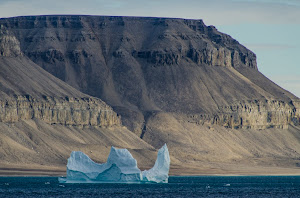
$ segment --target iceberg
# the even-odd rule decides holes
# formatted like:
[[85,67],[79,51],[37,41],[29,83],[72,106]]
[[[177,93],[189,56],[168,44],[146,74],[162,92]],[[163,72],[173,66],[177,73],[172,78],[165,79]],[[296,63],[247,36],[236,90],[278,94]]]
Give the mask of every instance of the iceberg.
[[170,162],[169,152],[167,147],[166,144],[160,149],[159,148],[158,154],[154,167],[148,170],[142,171],[143,181],[146,181],[160,183],[168,183],[168,176],[169,172]]
[[142,171],[137,167],[137,161],[133,157],[130,152],[126,149],[118,149],[112,146],[106,163],[100,164],[96,163],[92,160],[85,154],[79,151],[73,151],[71,154],[67,164],[67,176],[64,178],[59,178],[59,183],[168,183],[168,178],[170,163],[170,159],[168,149],[166,144],[160,149],[159,149],[157,158],[155,164],[152,168],[148,170]]

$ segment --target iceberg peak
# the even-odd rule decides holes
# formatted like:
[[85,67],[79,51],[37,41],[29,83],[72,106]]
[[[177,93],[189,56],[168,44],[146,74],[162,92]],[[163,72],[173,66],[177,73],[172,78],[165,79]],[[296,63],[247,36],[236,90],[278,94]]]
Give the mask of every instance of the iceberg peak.
[[119,168],[121,169],[122,173],[128,174],[133,173],[140,171],[137,166],[137,162],[136,159],[134,159],[130,152],[126,149],[116,149],[116,148],[112,146],[111,149],[111,150],[106,163],[107,164],[111,165],[114,164]]
[[166,144],[164,144],[164,145],[160,150],[159,148],[158,154],[154,167],[148,170],[146,170],[142,172],[143,180],[147,181],[151,181],[159,183],[167,183],[168,181],[168,176],[169,172],[170,162],[169,152]]
[[106,183],[110,182],[129,183],[143,183],[147,182],[164,183],[168,183],[168,177],[170,162],[169,152],[166,144],[160,149],[159,149],[157,158],[155,164],[152,168],[148,170],[142,171],[137,167],[137,161],[133,157],[130,152],[126,149],[118,149],[112,146],[106,163],[100,164],[96,163],[92,160],[85,154],[79,151],[72,151],[69,159],[67,165],[67,178],[59,178],[59,182],[75,183],[79,183],[86,182],[84,183],[101,182]]

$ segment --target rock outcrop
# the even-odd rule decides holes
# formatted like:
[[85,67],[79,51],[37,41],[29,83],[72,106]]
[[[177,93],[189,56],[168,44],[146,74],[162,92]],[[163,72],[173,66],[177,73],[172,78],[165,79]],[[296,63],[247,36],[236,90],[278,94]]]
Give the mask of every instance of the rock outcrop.
[[20,48],[20,44],[19,42],[14,35],[7,30],[3,25],[0,25],[0,56],[10,57],[11,56],[15,57],[18,56],[22,55],[21,49]]
[[61,98],[57,98],[46,96],[44,96],[44,99],[36,99],[31,97],[28,95],[26,96],[18,96],[9,100],[0,100],[0,122],[8,123],[12,123],[17,122],[22,120],[37,119],[41,120],[49,124],[57,124],[77,126],[105,126],[103,127],[120,126],[121,124],[120,117],[108,106],[96,99],[88,98],[75,98],[69,97]]
[[188,120],[197,124],[202,124],[206,123],[211,125],[215,124],[229,128],[240,129],[238,128],[251,129],[249,128],[255,129],[278,128],[287,129],[290,124],[297,126],[300,124],[299,113],[299,107],[300,102],[295,101],[293,102],[287,103],[283,101],[279,101],[275,100],[271,101],[261,101],[256,100],[252,101],[244,101],[238,102],[232,105],[220,107],[220,113],[215,115],[203,114],[188,115]]

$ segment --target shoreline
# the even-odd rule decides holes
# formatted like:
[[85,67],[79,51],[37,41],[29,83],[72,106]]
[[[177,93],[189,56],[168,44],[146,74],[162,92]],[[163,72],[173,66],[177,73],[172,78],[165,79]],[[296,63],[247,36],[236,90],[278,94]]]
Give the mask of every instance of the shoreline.
[[[239,170],[235,171],[230,170],[226,171],[222,170],[222,171],[218,170],[212,171],[197,170],[191,171],[180,171],[180,174],[178,169],[175,170],[171,169],[169,176],[173,176],[177,177],[186,176],[194,177],[201,176],[254,176],[300,176],[300,169],[288,168],[279,168],[277,167],[272,170],[266,171],[262,169],[253,171],[254,170],[244,171]],[[66,169],[54,168],[49,169],[39,168],[29,168],[31,169],[23,168],[10,168],[4,167],[6,168],[0,168],[0,177],[57,177],[66,176]]]
[[[300,175],[300,167],[271,166],[264,166],[240,164],[223,163],[213,164],[206,165],[200,164],[174,164],[170,166],[169,176],[286,176],[290,175],[293,176]],[[62,176],[66,176],[66,165],[61,164],[59,165],[50,165],[28,164],[12,164],[0,163],[0,177],[5,176]],[[147,170],[152,167],[140,166],[140,171]]]

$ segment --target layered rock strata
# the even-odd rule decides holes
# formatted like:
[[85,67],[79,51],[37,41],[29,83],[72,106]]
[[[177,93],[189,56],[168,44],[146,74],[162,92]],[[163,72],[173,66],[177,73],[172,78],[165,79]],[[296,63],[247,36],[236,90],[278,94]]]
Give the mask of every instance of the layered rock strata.
[[108,106],[102,103],[95,99],[89,98],[73,98],[71,97],[59,98],[44,96],[44,99],[36,99],[31,97],[27,95],[28,96],[18,96],[13,98],[9,100],[0,100],[0,122],[11,123],[17,122],[21,120],[35,119],[39,119],[49,124],[57,124],[79,126],[102,126],[100,127],[120,126],[121,122],[120,117]]
[[299,105],[300,103],[295,101],[293,102],[287,103],[283,101],[275,101],[277,100],[269,101],[268,100],[262,101],[255,100],[253,101],[244,101],[238,102],[232,105],[220,107],[220,111],[219,114],[212,115],[210,114],[200,114],[188,115],[188,121],[198,124],[215,124],[223,126],[227,128],[231,128],[238,129],[242,128],[245,129],[257,129],[276,128],[287,129],[290,124],[292,124],[296,126],[300,125]]
[[10,43],[10,50],[1,54],[23,54],[45,70],[84,93],[100,98],[113,107],[115,111],[122,115],[123,123],[130,129],[139,133],[144,133],[148,118],[152,116],[154,112],[165,112],[173,114],[185,114],[191,122],[202,123],[206,122],[232,128],[268,128],[272,127],[285,128],[290,124],[299,125],[299,107],[297,102],[299,98],[282,89],[269,80],[258,71],[256,60],[256,55],[230,36],[220,32],[213,26],[206,26],[202,20],[196,20],[161,18],[123,17],[97,16],[29,16],[3,19],[0,20],[3,35],[2,44]]
[[22,55],[22,53],[20,47],[20,43],[18,39],[2,25],[0,25],[0,56],[10,57],[12,56],[14,57]]
[[41,120],[49,124],[57,124],[79,126],[95,126],[108,127],[121,125],[121,119],[119,115],[112,110],[112,108],[99,99],[90,97],[67,85],[63,82],[41,69],[27,58],[24,55],[21,50],[19,41],[14,34],[1,24],[0,27],[0,86],[0,122],[9,123],[15,123],[22,120],[37,119]]

